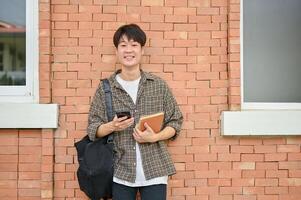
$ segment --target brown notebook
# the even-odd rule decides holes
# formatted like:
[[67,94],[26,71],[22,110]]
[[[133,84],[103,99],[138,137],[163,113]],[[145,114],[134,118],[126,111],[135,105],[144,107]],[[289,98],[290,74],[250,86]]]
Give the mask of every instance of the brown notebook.
[[164,112],[160,112],[150,115],[142,116],[140,119],[138,124],[137,125],[138,129],[141,131],[147,130],[146,129],[144,126],[145,121],[152,129],[155,133],[161,132],[160,131],[163,123],[164,117]]

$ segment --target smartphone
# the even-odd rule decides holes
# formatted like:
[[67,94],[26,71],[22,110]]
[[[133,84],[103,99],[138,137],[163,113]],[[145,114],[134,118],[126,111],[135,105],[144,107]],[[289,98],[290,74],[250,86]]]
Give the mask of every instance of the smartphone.
[[132,118],[131,117],[131,115],[129,111],[124,111],[120,112],[116,112],[116,114],[118,118],[125,117],[126,115],[127,118],[126,119]]

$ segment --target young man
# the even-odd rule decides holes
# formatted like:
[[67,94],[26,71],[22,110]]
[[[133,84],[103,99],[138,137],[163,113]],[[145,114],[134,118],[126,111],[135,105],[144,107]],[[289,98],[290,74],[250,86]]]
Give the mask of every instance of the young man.
[[[173,139],[179,134],[183,118],[175,99],[167,85],[161,78],[141,70],[140,64],[146,41],[146,36],[139,26],[132,24],[122,26],[115,32],[113,40],[116,50],[116,55],[121,65],[121,69],[114,73],[109,79],[112,90],[113,107],[115,112],[126,111],[130,111],[131,118],[123,117],[118,118],[116,115],[112,121],[107,121],[104,94],[101,81],[92,102],[89,115],[88,124],[88,135],[92,141],[97,137],[103,137],[114,132],[114,147],[116,152],[114,162],[114,169],[113,200],[135,200],[138,189],[142,200],[166,200],[166,187],[168,176],[175,173],[175,168],[166,147],[165,141],[169,139]],[[161,131],[156,133],[145,123],[146,130],[142,132],[135,127],[141,116],[164,111],[164,122]]]

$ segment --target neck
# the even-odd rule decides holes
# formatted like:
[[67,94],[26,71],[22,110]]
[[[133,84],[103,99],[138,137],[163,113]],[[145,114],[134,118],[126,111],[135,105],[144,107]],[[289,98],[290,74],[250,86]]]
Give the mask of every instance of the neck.
[[127,68],[122,68],[120,75],[121,78],[126,81],[130,81],[137,80],[140,76],[140,70],[139,68],[133,69],[132,70]]

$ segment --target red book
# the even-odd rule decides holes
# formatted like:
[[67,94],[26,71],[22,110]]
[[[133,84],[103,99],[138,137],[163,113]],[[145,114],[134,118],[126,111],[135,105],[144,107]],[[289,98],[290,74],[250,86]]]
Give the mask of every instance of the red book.
[[155,133],[157,133],[161,131],[161,128],[163,124],[164,116],[164,112],[159,112],[154,114],[143,116],[141,117],[137,126],[140,131],[142,131],[146,130],[144,123],[147,123],[152,129]]

